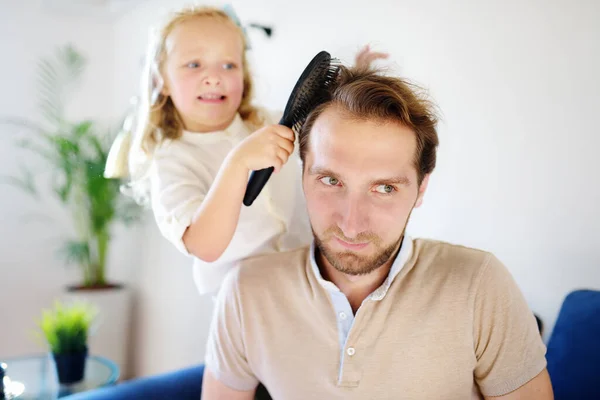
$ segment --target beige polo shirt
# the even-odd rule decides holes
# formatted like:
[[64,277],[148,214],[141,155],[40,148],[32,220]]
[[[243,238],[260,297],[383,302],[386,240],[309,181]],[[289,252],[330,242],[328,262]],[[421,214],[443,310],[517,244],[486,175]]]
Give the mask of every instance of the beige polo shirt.
[[261,381],[275,400],[306,399],[481,399],[482,395],[499,396],[516,390],[541,372],[546,367],[545,348],[538,332],[535,319],[511,275],[496,257],[486,252],[429,240],[412,240],[407,236],[385,282],[366,299],[354,316],[346,298],[333,284],[323,280],[315,263],[312,247],[253,258],[232,270],[219,293],[207,348],[206,367],[225,385],[238,390],[253,390]]

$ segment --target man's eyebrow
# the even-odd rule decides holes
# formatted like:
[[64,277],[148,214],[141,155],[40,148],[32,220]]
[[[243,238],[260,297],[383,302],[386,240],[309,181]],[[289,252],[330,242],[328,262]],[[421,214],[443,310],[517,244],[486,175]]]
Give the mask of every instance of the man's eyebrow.
[[397,175],[399,176],[388,177],[390,178],[377,179],[370,182],[371,185],[395,185],[410,186],[411,182],[409,178],[404,175]]
[[309,168],[309,174],[314,175],[337,176],[334,172],[326,168],[319,167],[317,166],[312,166],[314,167]]

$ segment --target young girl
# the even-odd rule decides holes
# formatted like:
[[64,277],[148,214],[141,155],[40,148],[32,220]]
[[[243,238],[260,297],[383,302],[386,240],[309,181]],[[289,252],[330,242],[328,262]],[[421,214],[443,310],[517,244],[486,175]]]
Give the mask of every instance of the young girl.
[[[312,238],[301,189],[301,169],[299,159],[294,149],[294,134],[291,129],[277,124],[280,115],[251,106],[252,84],[245,56],[246,42],[244,32],[227,13],[217,8],[186,8],[176,13],[159,32],[155,42],[151,44],[147,73],[147,89],[142,99],[137,131],[133,139],[129,155],[130,189],[139,202],[150,200],[155,219],[162,234],[182,252],[193,257],[194,280],[201,294],[217,291],[227,271],[241,259],[267,252],[283,251],[309,244]],[[242,201],[250,172],[274,165],[275,171],[261,193],[250,207],[243,206]],[[386,57],[365,48],[357,57],[357,62],[369,64],[373,59]]]

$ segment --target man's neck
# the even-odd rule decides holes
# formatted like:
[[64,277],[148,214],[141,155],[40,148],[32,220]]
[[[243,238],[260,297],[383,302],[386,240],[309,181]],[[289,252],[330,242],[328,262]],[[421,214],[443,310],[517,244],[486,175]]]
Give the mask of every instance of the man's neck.
[[347,298],[351,306],[353,313],[355,313],[366,298],[374,291],[381,286],[389,274],[392,265],[398,254],[399,249],[396,249],[394,256],[389,259],[386,263],[370,273],[365,275],[351,275],[340,272],[328,262],[322,254],[318,251],[316,259],[323,278],[334,283]]

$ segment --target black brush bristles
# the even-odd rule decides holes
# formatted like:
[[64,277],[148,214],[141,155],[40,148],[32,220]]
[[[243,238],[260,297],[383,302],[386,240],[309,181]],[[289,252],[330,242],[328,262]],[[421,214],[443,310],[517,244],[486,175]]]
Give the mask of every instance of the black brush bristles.
[[[330,95],[330,88],[337,78],[340,65],[338,59],[332,59],[329,53],[325,51],[321,51],[314,57],[305,69],[296,84],[288,100],[282,117],[279,124],[292,129],[297,133],[312,110],[329,99]],[[262,190],[274,170],[273,166],[264,169],[252,172],[249,179],[243,201],[243,205],[250,206]]]
[[320,85],[317,84],[317,79],[313,77],[314,84],[308,82],[299,88],[299,92],[294,106],[291,110],[293,123],[290,127],[296,133],[298,133],[311,111],[331,98],[330,88],[337,78],[339,71],[339,62],[335,59],[331,59],[328,67],[324,70]]

